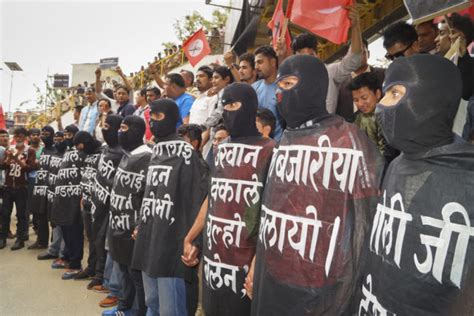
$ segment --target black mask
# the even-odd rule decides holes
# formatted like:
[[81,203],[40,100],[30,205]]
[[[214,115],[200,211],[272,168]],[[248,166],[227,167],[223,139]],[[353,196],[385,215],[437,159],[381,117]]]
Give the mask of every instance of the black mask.
[[224,106],[235,102],[241,102],[241,107],[235,111],[230,111],[224,110],[223,115],[224,123],[229,132],[231,138],[255,136],[259,135],[256,125],[256,114],[258,106],[258,99],[255,91],[250,85],[241,83],[233,83],[224,89],[222,97],[222,103]]
[[397,58],[386,71],[384,85],[384,93],[394,85],[403,85],[406,90],[405,94],[398,103],[392,106],[377,105],[376,112],[377,120],[388,143],[395,148],[406,153],[413,153],[422,152],[432,148],[448,144],[453,141],[453,134],[452,129],[455,116],[457,112],[461,96],[462,83],[459,71],[450,61],[442,57],[425,54],[420,54],[405,58]]
[[91,154],[95,153],[100,145],[97,141],[93,139],[93,138],[89,133],[84,131],[79,131],[74,137],[73,142],[74,146],[76,146],[83,143],[83,147],[82,151],[87,154]]
[[109,124],[109,128],[107,129],[102,128],[102,131],[103,137],[105,141],[109,147],[116,147],[118,144],[118,132],[120,128],[120,125],[123,119],[122,116],[118,115],[108,115],[106,118],[105,123]]
[[42,141],[47,149],[53,146],[54,144],[54,130],[53,128],[49,126],[44,126],[46,127],[43,127],[42,131],[50,133],[48,137],[41,137]]
[[145,121],[141,117],[135,116],[127,116],[122,123],[128,126],[128,130],[126,132],[118,131],[118,137],[119,143],[123,149],[130,152],[143,144],[143,139],[145,132]]
[[61,154],[65,152],[67,148],[67,145],[65,141],[61,141],[63,142],[58,142],[54,144],[54,146],[58,152],[59,153]]
[[319,121],[329,116],[326,107],[326,99],[328,87],[328,74],[325,65],[318,59],[312,56],[306,55],[293,55],[285,60],[279,68],[277,78],[277,83],[286,77],[293,76],[297,77],[298,81],[296,85],[290,89],[286,90],[279,88],[277,90],[277,107],[280,114],[286,122],[289,128],[297,128],[307,121],[314,120]]
[[150,119],[150,129],[152,133],[157,139],[161,138],[166,137],[176,132],[176,126],[179,119],[179,112],[178,108],[176,104],[173,100],[167,99],[159,99],[151,102],[150,107],[150,113],[163,113],[165,116],[165,118],[159,121],[158,120]]

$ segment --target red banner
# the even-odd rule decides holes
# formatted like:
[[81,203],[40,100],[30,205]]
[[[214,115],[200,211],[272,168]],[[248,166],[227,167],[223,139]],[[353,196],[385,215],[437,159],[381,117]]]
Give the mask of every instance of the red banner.
[[[274,49],[276,49],[278,40],[284,32],[287,49],[291,49],[291,37],[288,31],[287,26],[288,21],[284,21],[287,19],[283,10],[282,0],[279,0],[276,7],[271,21],[267,25],[272,31],[272,45]],[[290,8],[292,1],[289,1],[288,8]],[[287,12],[288,14],[288,9]]]
[[200,29],[190,37],[183,43],[183,49],[186,56],[190,63],[193,67],[206,56],[210,54],[211,50],[205,34],[203,30],[204,29]]

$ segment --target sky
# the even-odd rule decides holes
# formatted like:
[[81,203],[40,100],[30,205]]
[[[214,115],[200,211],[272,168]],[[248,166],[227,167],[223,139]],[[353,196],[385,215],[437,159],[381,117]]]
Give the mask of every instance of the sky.
[[117,1],[106,0],[98,1],[83,0],[79,1],[42,1],[0,0],[0,55],[1,59],[0,68],[0,102],[3,106],[4,110],[8,112],[11,80],[11,72],[3,62],[17,62],[24,71],[14,73],[11,107],[13,112],[22,101],[33,100],[30,104],[34,106],[37,94],[33,84],[37,84],[44,92],[46,76],[58,73],[71,75],[72,69],[71,63],[97,63],[101,58],[112,57],[119,57],[119,64],[126,74],[139,70],[141,65],[145,65],[163,49],[161,43],[171,41],[178,42],[173,27],[173,23],[196,10],[209,20],[215,7],[206,5],[204,0],[189,0]]

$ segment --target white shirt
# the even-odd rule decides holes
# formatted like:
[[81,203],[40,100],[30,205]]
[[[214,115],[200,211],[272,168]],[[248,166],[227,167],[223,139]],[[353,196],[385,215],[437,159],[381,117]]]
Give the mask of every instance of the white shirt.
[[189,123],[194,124],[203,125],[206,120],[215,110],[218,99],[218,95],[207,96],[207,90],[198,96],[193,103],[190,112],[190,116]]

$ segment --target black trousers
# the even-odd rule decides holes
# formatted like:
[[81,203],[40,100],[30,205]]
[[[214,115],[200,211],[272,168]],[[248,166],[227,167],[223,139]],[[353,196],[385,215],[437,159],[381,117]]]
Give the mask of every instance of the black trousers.
[[129,266],[114,262],[119,268],[121,272],[122,276],[122,295],[120,298],[118,306],[118,310],[123,311],[131,309],[133,305],[136,296],[138,306],[138,311],[137,316],[145,316],[147,310],[145,302],[145,296],[141,271],[132,269]]
[[198,273],[199,265],[191,268],[186,268],[185,273],[186,298],[186,303],[187,311],[189,316],[194,316],[197,310],[199,297],[199,282]]
[[90,213],[91,209],[90,205],[84,205],[82,212],[83,219],[83,223],[86,236],[89,242],[88,249],[89,247],[89,254],[87,262],[87,267],[86,269],[90,276],[95,274],[95,268],[97,260],[97,257],[95,243],[95,237],[93,233],[93,229],[92,214]]
[[3,194],[3,200],[1,221],[2,223],[0,233],[0,239],[5,239],[7,238],[10,227],[11,214],[13,210],[14,203],[16,207],[17,225],[17,239],[26,240],[28,239],[28,221],[26,215],[27,193],[27,187],[20,188],[4,187]]
[[82,266],[81,263],[83,256],[84,237],[82,220],[81,222],[70,225],[60,225],[67,250],[67,258],[66,258],[69,262],[69,269],[81,269]]
[[103,281],[105,267],[107,256],[107,252],[105,249],[105,242],[107,233],[108,223],[108,211],[104,212],[101,212],[98,216],[96,211],[92,227],[92,233],[94,236],[95,250],[97,258],[95,268],[95,279]]

